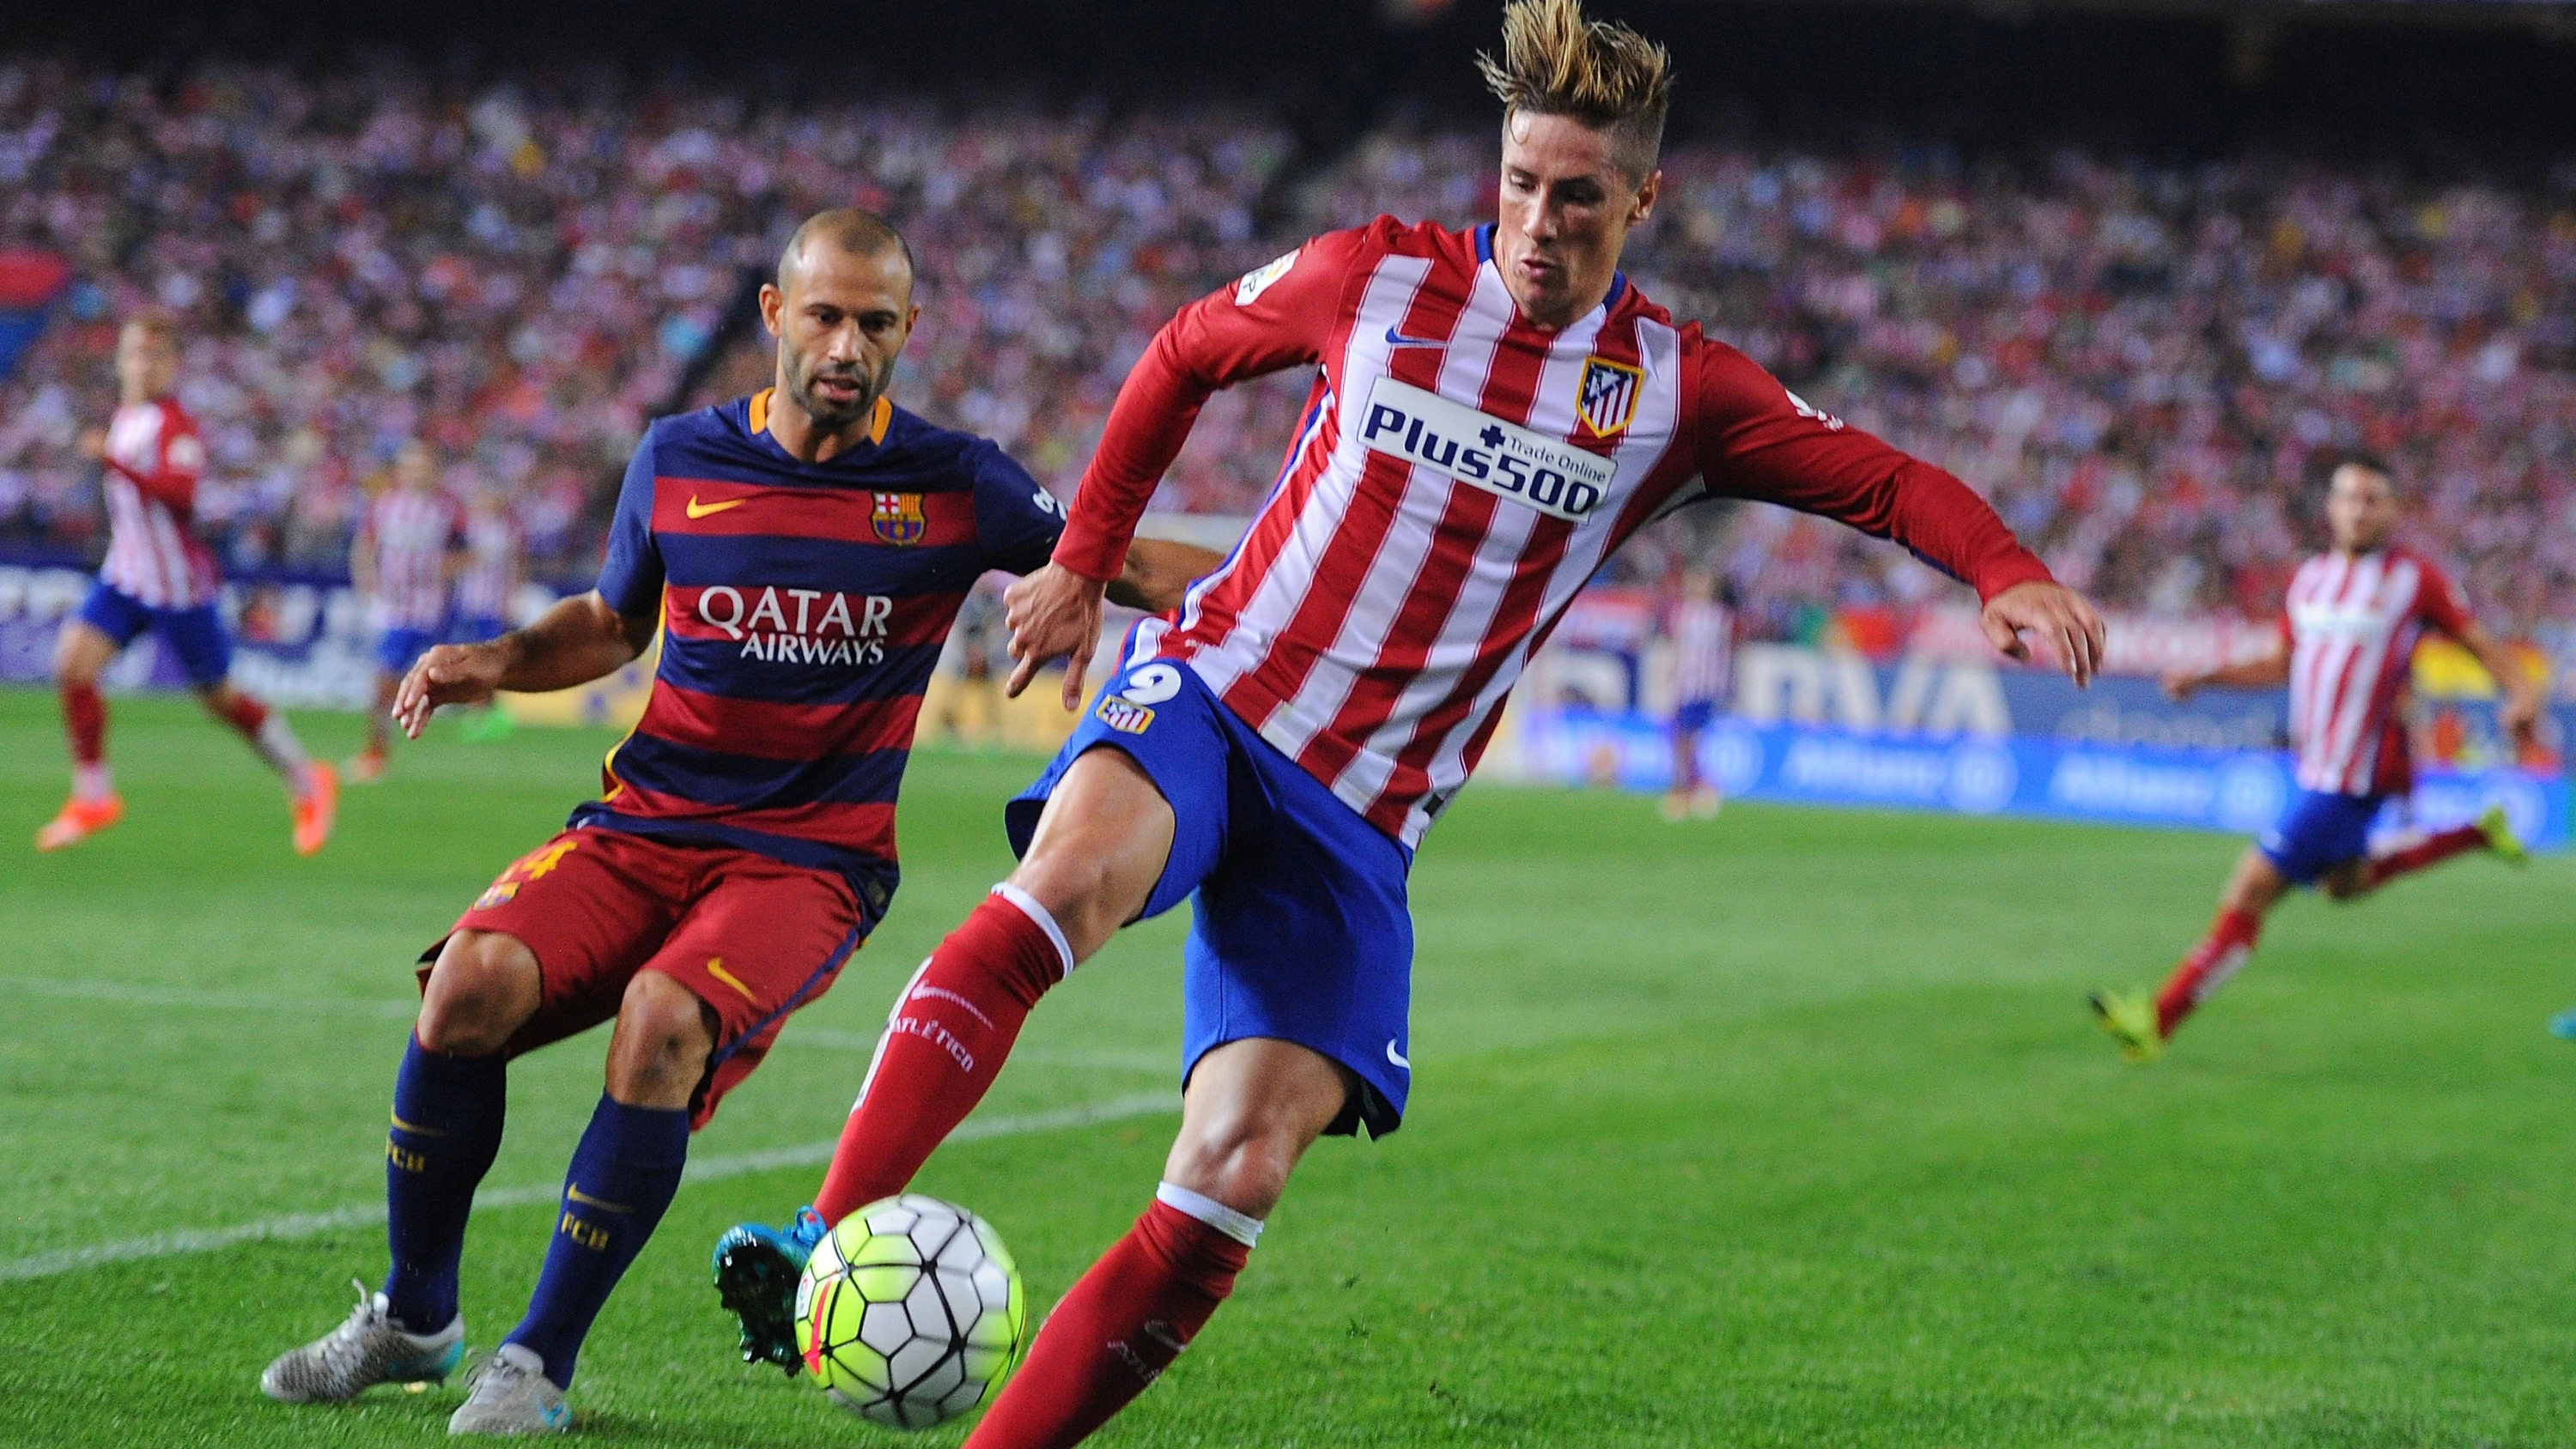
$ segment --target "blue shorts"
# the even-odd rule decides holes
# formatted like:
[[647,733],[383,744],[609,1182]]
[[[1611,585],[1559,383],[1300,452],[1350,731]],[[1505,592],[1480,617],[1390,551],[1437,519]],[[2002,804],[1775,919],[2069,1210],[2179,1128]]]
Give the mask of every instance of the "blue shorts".
[[2277,823],[2258,838],[2258,848],[2289,883],[2306,886],[2343,864],[2364,858],[2368,852],[2367,831],[2386,798],[2380,795],[2356,796],[2302,789],[2295,794]]
[[1328,1132],[1382,1137],[1399,1127],[1411,1076],[1407,1054],[1412,931],[1405,888],[1411,855],[1265,740],[1184,665],[1151,660],[1125,670],[1106,685],[1044,775],[1006,808],[1006,826],[1015,852],[1024,852],[1048,797],[1075,760],[1097,746],[1119,749],[1139,764],[1174,810],[1177,830],[1167,863],[1140,917],[1155,916],[1194,895],[1194,924],[1185,952],[1183,1082],[1208,1050],[1238,1039],[1273,1038],[1300,1044],[1345,1066],[1362,1087]]
[[499,615],[458,615],[449,630],[448,642],[464,644],[485,642],[499,637],[508,631],[509,625]]
[[1679,732],[1695,733],[1707,730],[1716,719],[1717,703],[1712,699],[1682,701],[1676,708],[1672,726]]
[[399,626],[384,630],[378,637],[375,653],[377,662],[384,673],[398,676],[406,673],[417,659],[430,648],[441,642],[435,630],[417,627]]
[[187,679],[194,685],[204,689],[222,683],[229,674],[232,648],[213,603],[182,609],[156,608],[143,603],[101,580],[94,584],[75,616],[109,637],[120,651],[149,628],[176,654]]

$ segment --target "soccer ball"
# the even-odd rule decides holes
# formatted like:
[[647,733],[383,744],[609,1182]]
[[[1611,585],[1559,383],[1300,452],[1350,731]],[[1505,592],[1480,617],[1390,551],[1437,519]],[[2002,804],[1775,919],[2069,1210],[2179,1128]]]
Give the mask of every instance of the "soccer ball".
[[796,1340],[807,1372],[837,1404],[878,1424],[900,1429],[924,1429],[972,1411],[996,1393],[1025,1343],[1026,1298],[1012,1255],[989,1224],[963,1208],[928,1196],[906,1194],[867,1205],[842,1220],[812,1250],[798,1285],[795,1307]]

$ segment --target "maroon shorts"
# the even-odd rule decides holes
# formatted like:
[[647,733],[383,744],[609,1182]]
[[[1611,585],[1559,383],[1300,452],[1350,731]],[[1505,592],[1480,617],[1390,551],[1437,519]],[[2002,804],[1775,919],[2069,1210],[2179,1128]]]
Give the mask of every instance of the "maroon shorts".
[[[790,1012],[820,996],[863,940],[864,921],[849,883],[838,873],[789,865],[746,850],[676,845],[604,827],[565,830],[503,871],[452,929],[504,933],[524,943],[538,959],[542,994],[538,1012],[510,1039],[505,1054],[515,1057],[615,1018],[627,986],[639,971],[659,971],[684,985],[716,1014],[719,1041],[691,1104],[692,1128],[705,1126],[723,1095],[758,1066]],[[434,945],[417,972],[424,991],[439,947]]]

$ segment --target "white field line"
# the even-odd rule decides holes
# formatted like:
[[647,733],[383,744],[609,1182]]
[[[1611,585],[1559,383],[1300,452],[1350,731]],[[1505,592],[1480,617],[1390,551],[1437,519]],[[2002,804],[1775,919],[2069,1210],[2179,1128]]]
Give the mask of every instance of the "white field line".
[[[98,1245],[0,1261],[0,1283],[40,1279],[109,1264],[214,1251],[244,1243],[298,1240],[344,1229],[382,1225],[387,1213],[381,1202],[347,1206],[323,1212],[290,1214],[222,1228],[178,1230]],[[1044,1133],[1179,1111],[1178,1091],[1134,1094],[1037,1113],[970,1119],[948,1137],[951,1144]],[[837,1143],[828,1141],[690,1161],[684,1182],[707,1183],[780,1168],[819,1165],[830,1160]],[[559,1183],[481,1190],[474,1201],[475,1212],[552,1202],[561,1191]]]
[[287,1016],[342,1015],[408,1019],[418,1015],[418,1000],[328,998],[136,985],[96,980],[63,980],[9,976],[0,978],[0,992],[17,991],[34,995],[91,1000],[152,1007],[222,1011],[240,1011]]
[[[310,997],[277,994],[133,985],[114,982],[0,976],[0,992],[20,991],[35,995],[157,1008],[245,1012],[295,1018],[328,1015],[410,1020],[418,1014],[418,1000]],[[1178,1051],[1061,1050],[1040,1047],[1015,1050],[1011,1059],[1025,1064],[1119,1072],[1179,1072]],[[791,1023],[775,1045],[873,1053],[880,1035]]]

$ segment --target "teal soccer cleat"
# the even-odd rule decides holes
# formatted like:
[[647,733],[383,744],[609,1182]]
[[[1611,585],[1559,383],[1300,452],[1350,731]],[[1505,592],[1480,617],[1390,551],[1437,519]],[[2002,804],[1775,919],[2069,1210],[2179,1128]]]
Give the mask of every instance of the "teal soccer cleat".
[[802,1366],[795,1333],[794,1310],[796,1283],[814,1247],[829,1230],[811,1207],[803,1207],[782,1227],[744,1222],[721,1235],[713,1254],[713,1280],[725,1308],[739,1319],[741,1356],[746,1363],[770,1362],[794,1375]]

